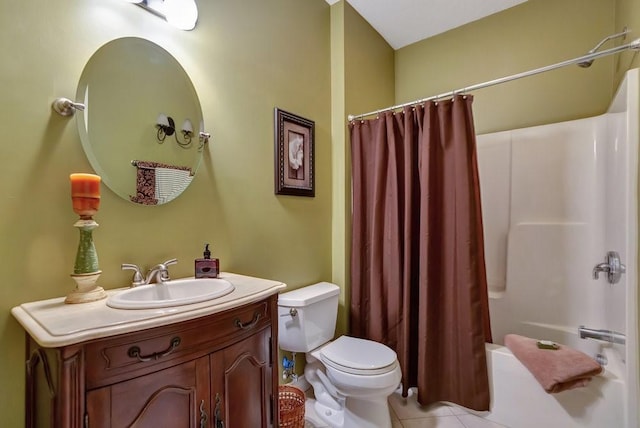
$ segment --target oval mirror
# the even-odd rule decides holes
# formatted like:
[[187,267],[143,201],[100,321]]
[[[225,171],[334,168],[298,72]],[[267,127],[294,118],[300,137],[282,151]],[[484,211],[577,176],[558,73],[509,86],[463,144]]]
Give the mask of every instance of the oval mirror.
[[77,123],[83,148],[91,165],[107,186],[121,197],[138,204],[155,205],[168,202],[180,195],[190,183],[198,168],[206,140],[199,136],[204,129],[201,107],[194,86],[180,64],[163,48],[145,39],[129,37],[114,40],[99,48],[90,59],[84,69],[78,86],[76,100],[86,105],[85,111],[77,111]]

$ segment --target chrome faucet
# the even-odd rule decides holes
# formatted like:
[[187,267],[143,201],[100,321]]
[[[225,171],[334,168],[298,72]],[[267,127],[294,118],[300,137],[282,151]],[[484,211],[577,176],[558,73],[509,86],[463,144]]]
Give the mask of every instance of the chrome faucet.
[[144,284],[150,284],[153,280],[156,276],[156,283],[161,284],[170,279],[168,270],[168,266],[172,265],[177,263],[177,259],[175,258],[158,264],[149,270],[144,280]]
[[135,286],[150,284],[155,276],[157,284],[161,284],[170,279],[168,270],[168,266],[178,263],[176,258],[175,258],[159,264],[150,269],[146,276],[143,276],[140,268],[136,264],[123,263],[120,267],[124,270],[133,270],[134,274],[132,280],[131,287],[137,287]]
[[615,331],[603,329],[594,329],[585,327],[581,325],[578,329],[579,335],[581,339],[585,339],[590,338],[609,342],[619,344],[626,345],[626,335]]

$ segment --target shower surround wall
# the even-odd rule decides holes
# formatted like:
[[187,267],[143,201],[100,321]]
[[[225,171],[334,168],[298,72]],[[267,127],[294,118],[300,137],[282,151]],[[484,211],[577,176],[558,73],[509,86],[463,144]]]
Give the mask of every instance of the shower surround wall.
[[[493,403],[489,418],[510,426],[593,427],[612,426],[629,428],[638,427],[638,346],[636,342],[638,322],[637,268],[637,218],[638,108],[639,74],[636,68],[628,72],[608,113],[592,118],[478,136],[478,150],[485,234],[486,257],[493,336],[496,343],[501,344],[505,334],[515,333],[535,338],[553,340],[607,359],[606,374],[594,380],[588,387],[552,395],[547,395],[505,347],[487,346],[492,373]],[[597,280],[592,279],[592,269],[612,250],[619,253],[627,271],[617,285],[608,284],[605,273]],[[612,330],[627,335],[626,346],[590,339],[580,339],[577,333],[580,325],[590,328]],[[534,398],[517,400],[524,385],[529,385]]]

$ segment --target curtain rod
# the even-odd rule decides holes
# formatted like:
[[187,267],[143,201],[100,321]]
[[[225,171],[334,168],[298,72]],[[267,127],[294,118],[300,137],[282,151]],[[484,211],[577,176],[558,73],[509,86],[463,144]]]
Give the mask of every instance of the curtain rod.
[[636,39],[630,43],[598,52],[592,53],[579,57],[543,67],[481,83],[433,96],[389,107],[374,111],[357,115],[348,115],[348,121],[351,121],[385,112],[423,103],[434,100],[451,97],[455,95],[504,83],[522,78],[531,76],[566,66],[588,61],[601,57],[610,55],[629,50],[640,50],[640,39]]

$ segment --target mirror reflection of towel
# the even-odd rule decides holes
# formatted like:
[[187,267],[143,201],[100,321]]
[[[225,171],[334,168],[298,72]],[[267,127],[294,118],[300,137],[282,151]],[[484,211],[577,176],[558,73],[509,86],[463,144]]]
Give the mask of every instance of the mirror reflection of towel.
[[156,205],[158,201],[155,196],[156,178],[155,168],[144,162],[136,162],[137,169],[136,176],[136,195],[134,196],[130,195],[130,200],[133,202],[146,205]]
[[192,171],[189,167],[177,166],[156,162],[134,160],[130,163],[137,168],[136,179],[136,196],[130,195],[130,200],[137,203],[147,205],[154,205],[169,202],[181,194],[193,179]]
[[171,201],[183,192],[193,179],[189,170],[159,167],[155,169],[155,196],[160,204]]

